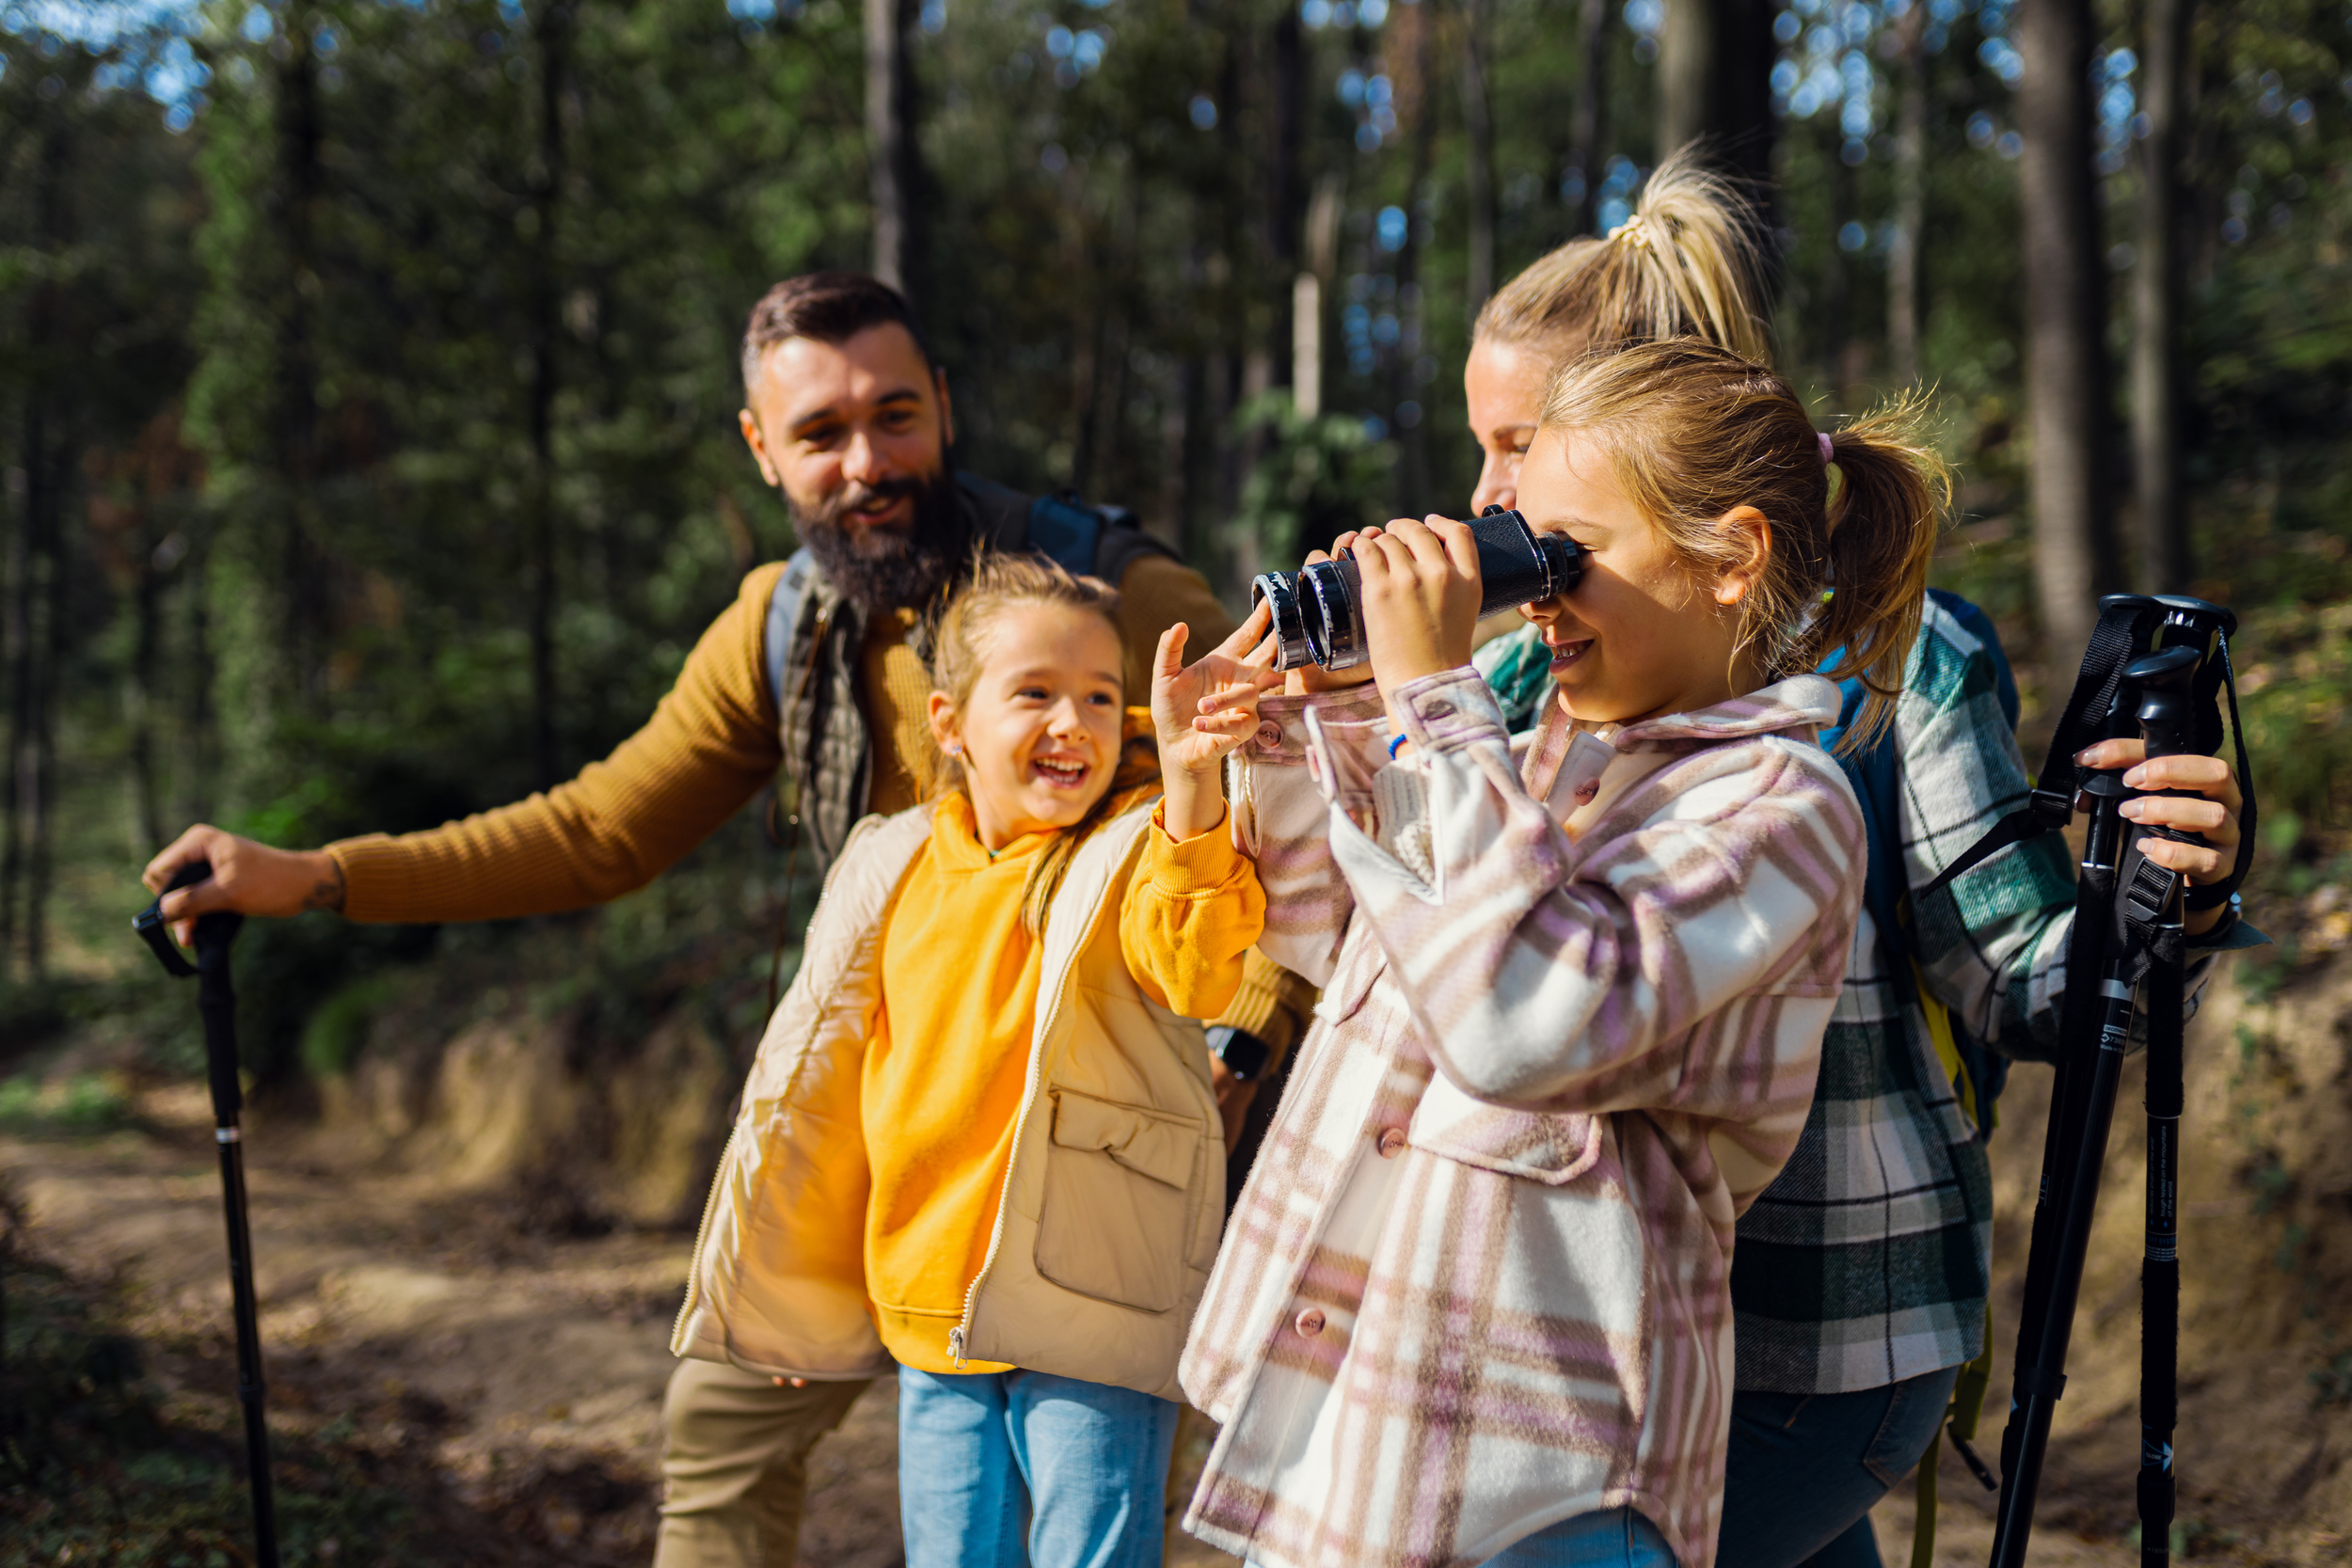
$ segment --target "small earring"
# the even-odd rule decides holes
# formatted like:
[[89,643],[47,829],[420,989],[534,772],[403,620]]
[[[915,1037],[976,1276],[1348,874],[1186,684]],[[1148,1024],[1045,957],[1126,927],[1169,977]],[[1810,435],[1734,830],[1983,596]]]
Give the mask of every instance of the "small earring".
[[946,748],[946,754],[952,757],[960,756],[961,752],[961,742],[949,742]]

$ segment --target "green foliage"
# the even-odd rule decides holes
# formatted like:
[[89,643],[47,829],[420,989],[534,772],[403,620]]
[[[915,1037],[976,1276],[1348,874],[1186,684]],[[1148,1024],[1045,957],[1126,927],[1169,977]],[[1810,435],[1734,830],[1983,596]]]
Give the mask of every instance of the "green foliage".
[[304,1072],[314,1081],[343,1076],[366,1045],[375,1016],[391,992],[390,979],[378,974],[355,981],[333,993],[311,1013],[303,1027],[299,1054]]
[[1239,414],[1246,441],[1257,444],[1257,456],[1245,483],[1233,525],[1236,536],[1248,541],[1265,569],[1295,565],[1309,550],[1327,547],[1339,532],[1361,527],[1377,513],[1391,483],[1392,452],[1374,440],[1361,419],[1331,414],[1310,420],[1298,414],[1289,393],[1278,391],[1244,405]]
[[0,1080],[0,1128],[22,1132],[83,1133],[109,1132],[132,1123],[131,1103],[118,1082],[112,1076],[85,1073],[50,1083],[29,1073]]
[[[46,866],[0,867],[0,913],[49,909],[47,966],[81,975],[131,972],[132,872],[181,823],[203,816],[284,845],[437,824],[565,776],[641,723],[743,571],[791,542],[736,436],[736,338],[747,306],[777,277],[869,256],[860,11],[839,0],[326,0],[295,8],[210,0],[160,24],[83,41],[41,30],[67,13],[8,11],[0,33],[0,430],[7,468],[55,479],[56,541],[13,565],[27,478],[10,482],[0,589],[38,589],[24,671],[54,686]],[[1495,281],[1569,236],[1589,186],[1612,224],[1655,161],[1655,43],[1612,5],[1599,146],[1570,168],[1581,46],[1569,12],[1523,0],[1480,4],[961,0],[928,8],[914,40],[925,246],[912,283],[951,376],[965,466],[1133,506],[1238,603],[1243,574],[1367,520],[1465,503],[1477,469],[1457,380],[1473,307],[1468,50],[1475,20],[1490,126]],[[2352,23],[2316,0],[2201,8],[2187,214],[2191,398],[2185,449],[2205,592],[2240,609],[2248,728],[2272,823],[2301,828],[2265,861],[2280,876],[2344,832],[2352,495],[2340,456],[2352,434],[2352,213],[2338,174],[2352,164]],[[1928,7],[1921,372],[1943,396],[1964,513],[1936,574],[1994,611],[2042,723],[2027,489],[2010,4],[1961,0]],[[1792,0],[1782,14],[1773,187],[1781,360],[1833,418],[1890,389],[1888,240],[1901,193],[1892,7]],[[350,1057],[375,976],[432,950],[432,938],[307,922],[250,927],[239,947],[247,1067],[265,1082]],[[2101,193],[2120,364],[2139,183],[2129,134],[2136,15],[2103,8]],[[630,911],[603,938],[621,959],[597,994],[655,997],[678,948]],[[1320,274],[1322,420],[1290,413],[1293,283]],[[0,1034],[55,1028],[58,1011],[25,990],[0,991]],[[158,1060],[194,1066],[194,1009],[174,997]],[[32,942],[22,920],[0,933],[11,980]]]

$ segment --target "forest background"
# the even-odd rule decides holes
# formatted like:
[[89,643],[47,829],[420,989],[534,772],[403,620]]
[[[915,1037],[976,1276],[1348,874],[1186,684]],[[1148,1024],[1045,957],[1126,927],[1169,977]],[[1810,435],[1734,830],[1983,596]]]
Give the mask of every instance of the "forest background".
[[[2326,0],[215,0],[190,5],[0,4],[0,1123],[104,1127],[133,1117],[138,1082],[193,1070],[185,996],[163,985],[128,932],[139,864],[185,823],[203,818],[284,845],[427,826],[564,779],[642,722],[745,570],[791,548],[789,521],[739,447],[736,345],[747,307],[774,279],[822,265],[872,267],[910,289],[952,377],[965,467],[1132,507],[1240,606],[1248,576],[1362,521],[1465,506],[1477,467],[1459,385],[1470,315],[1496,283],[1561,240],[1620,223],[1647,169],[1692,135],[1768,185],[1781,357],[1826,421],[1923,382],[1964,483],[1936,575],[1990,609],[2023,675],[2031,755],[2104,590],[2186,589],[2235,607],[2246,719],[2265,800],[2257,910],[2281,944],[2254,973],[2273,991],[2350,940],[2352,689],[2352,10]],[[694,1167],[757,1030],[791,878],[758,813],[747,813],[677,872],[601,912],[481,928],[357,928],[322,916],[249,927],[239,946],[247,1068],[266,1107],[317,1114],[371,1059],[495,1017],[530,1019],[578,1064],[620,1059],[683,1018],[701,1055]],[[659,1199],[562,1194],[562,1225],[691,1224],[699,1174]],[[60,1077],[44,1051],[87,1037],[133,1042],[105,1070]],[[2249,1145],[2247,1180],[2280,1164]]]

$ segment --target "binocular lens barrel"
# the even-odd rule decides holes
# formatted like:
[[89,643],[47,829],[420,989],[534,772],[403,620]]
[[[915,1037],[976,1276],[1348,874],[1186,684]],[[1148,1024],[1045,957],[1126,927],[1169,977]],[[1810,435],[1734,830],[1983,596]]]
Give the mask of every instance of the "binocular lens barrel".
[[[1351,668],[1369,658],[1361,610],[1360,569],[1351,553],[1312,564],[1295,573],[1268,572],[1252,581],[1252,607],[1261,599],[1271,604],[1277,669],[1285,671],[1312,663],[1333,670]],[[1586,550],[1565,535],[1535,533],[1519,512],[1494,507],[1469,524],[1477,547],[1483,589],[1481,618],[1568,592],[1581,579]]]

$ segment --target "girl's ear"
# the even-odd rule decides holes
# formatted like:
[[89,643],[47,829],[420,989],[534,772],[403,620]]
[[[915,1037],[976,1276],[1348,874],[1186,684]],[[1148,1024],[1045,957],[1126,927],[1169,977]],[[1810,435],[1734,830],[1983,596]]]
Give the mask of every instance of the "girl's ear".
[[928,699],[927,719],[933,738],[940,751],[950,758],[960,757],[961,750],[960,732],[951,698],[946,693],[934,690]]
[[1757,509],[1743,503],[1718,518],[1715,527],[1724,537],[1725,552],[1733,563],[1720,575],[1712,591],[1716,603],[1727,607],[1740,604],[1760,580],[1768,565],[1772,547],[1770,520]]

